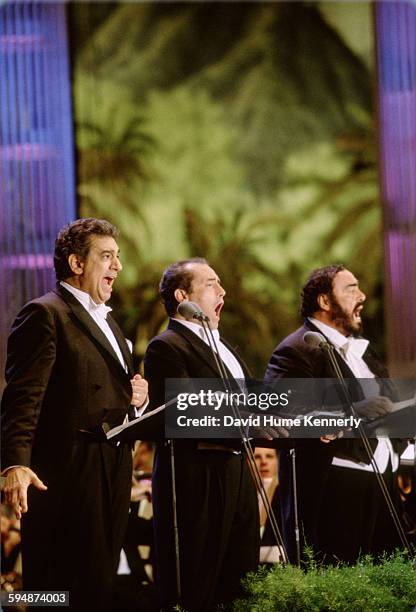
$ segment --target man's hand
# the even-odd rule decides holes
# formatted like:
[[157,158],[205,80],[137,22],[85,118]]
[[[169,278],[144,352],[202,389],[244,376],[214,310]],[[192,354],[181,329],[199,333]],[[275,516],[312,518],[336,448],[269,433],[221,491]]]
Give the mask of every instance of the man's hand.
[[[371,420],[384,416],[390,412],[394,405],[390,399],[384,396],[373,396],[354,403],[354,408],[357,416]],[[336,434],[327,434],[320,437],[321,442],[327,443],[343,436],[343,430],[342,430]],[[345,431],[350,431],[350,428]]]
[[32,485],[42,491],[47,490],[47,487],[29,467],[12,467],[5,473],[4,493],[6,502],[13,510],[17,519],[21,519],[22,513],[28,512],[27,497],[27,491],[29,486]]
[[[328,443],[335,440],[340,438],[344,436],[344,432],[345,431],[341,430],[339,432],[331,434],[326,434],[320,437],[320,441],[324,443]],[[347,431],[350,431],[351,427],[350,429],[349,427]]]
[[355,403],[354,404],[354,408],[357,416],[363,417],[372,420],[387,415],[392,409],[394,405],[390,399],[384,396],[373,396]]
[[152,481],[149,479],[137,480],[133,477],[131,492],[131,502],[137,502],[146,499],[151,503],[152,497]]
[[141,407],[147,399],[148,393],[148,385],[147,381],[140,376],[140,374],[136,374],[131,381],[132,389],[132,395],[131,404],[137,408]]

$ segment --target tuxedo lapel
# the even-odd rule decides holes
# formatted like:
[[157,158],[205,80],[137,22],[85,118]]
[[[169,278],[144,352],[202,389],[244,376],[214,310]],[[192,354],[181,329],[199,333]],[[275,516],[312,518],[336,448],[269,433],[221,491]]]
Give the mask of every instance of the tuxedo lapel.
[[68,291],[62,286],[59,285],[55,291],[65,302],[71,310],[71,315],[79,321],[87,333],[113,358],[122,372],[126,375],[126,373],[121,363],[110,342],[100,328],[79,301]]
[[[168,329],[174,331],[184,337],[188,342],[192,350],[203,360],[209,365],[213,372],[213,377],[217,378],[221,376],[211,351],[208,345],[192,331],[184,325],[170,318]],[[225,363],[224,366],[229,379],[234,379],[234,378]]]
[[[344,378],[355,378],[354,374],[344,359],[343,359],[336,349],[333,353],[340,369]],[[328,342],[332,346],[334,346],[328,337],[317,327],[313,323],[307,319],[304,325],[305,331],[313,331],[318,333],[323,336]],[[322,353],[325,360],[326,360],[331,371],[332,372],[331,377],[335,375],[335,374],[327,356],[324,353],[324,349],[319,349]]]
[[[387,368],[377,359],[368,347],[363,356],[364,361],[375,376],[379,378],[388,378],[389,374]],[[356,378],[356,377],[345,361],[338,352],[336,349],[334,353],[338,364],[344,377],[349,378]],[[326,337],[324,333],[311,322],[307,319],[304,326],[305,326],[307,332],[308,330],[317,332],[324,336],[328,342],[332,345],[331,341]]]
[[133,362],[133,358],[128,346],[125,338],[120,328],[114,319],[109,314],[107,317],[107,321],[110,328],[113,332],[123,356],[125,362],[128,368],[129,374],[132,377],[134,373]]
[[362,355],[365,362],[378,380],[381,395],[388,397],[393,401],[399,401],[399,395],[394,383],[389,376],[389,372],[386,366],[379,361],[372,351],[368,350]]
[[367,349],[363,356],[363,359],[368,366],[371,371],[376,377],[383,378],[388,378],[389,376],[387,368],[379,361],[369,349]]

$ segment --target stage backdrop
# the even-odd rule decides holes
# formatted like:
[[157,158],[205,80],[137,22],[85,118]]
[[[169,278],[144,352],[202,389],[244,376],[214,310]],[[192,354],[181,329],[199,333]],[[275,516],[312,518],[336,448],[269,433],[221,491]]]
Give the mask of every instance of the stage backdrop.
[[53,254],[54,243],[58,229],[75,217],[75,182],[73,156],[73,134],[65,5],[61,3],[17,2],[0,2],[0,312],[0,392],[3,384],[7,335],[12,321],[23,304],[54,287]]
[[134,341],[137,354],[142,355],[148,341],[166,321],[157,296],[157,284],[164,266],[179,258],[198,255],[207,257],[222,279],[227,295],[221,331],[239,346],[256,374],[262,375],[274,344],[298,325],[299,289],[310,269],[332,262],[343,262],[357,274],[367,294],[367,332],[382,350],[382,241],[372,95],[374,83],[371,6],[365,3],[325,3],[283,3],[102,4],[86,3],[70,5],[80,209],[82,214],[108,217],[121,228],[124,269],[118,284],[117,302],[123,328]]

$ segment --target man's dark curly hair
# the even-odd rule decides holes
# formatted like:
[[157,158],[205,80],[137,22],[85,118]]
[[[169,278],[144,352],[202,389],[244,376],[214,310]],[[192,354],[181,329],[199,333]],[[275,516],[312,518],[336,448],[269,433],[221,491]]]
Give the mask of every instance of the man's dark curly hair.
[[301,314],[304,318],[311,316],[320,309],[317,299],[320,294],[332,294],[333,280],[337,273],[345,269],[345,266],[338,264],[333,264],[314,270],[309,276],[301,292]]
[[94,236],[109,236],[117,239],[119,234],[118,229],[106,220],[93,218],[81,218],[67,225],[61,229],[55,242],[54,263],[55,272],[57,280],[64,280],[70,278],[73,274],[68,263],[68,257],[72,254],[77,254],[83,261],[87,257],[91,244],[91,238]]
[[179,288],[187,292],[190,291],[194,275],[192,265],[195,264],[204,264],[209,265],[205,258],[197,257],[176,262],[167,267],[163,273],[159,286],[159,291],[168,316],[173,317],[176,313],[178,302],[174,296],[175,290]]

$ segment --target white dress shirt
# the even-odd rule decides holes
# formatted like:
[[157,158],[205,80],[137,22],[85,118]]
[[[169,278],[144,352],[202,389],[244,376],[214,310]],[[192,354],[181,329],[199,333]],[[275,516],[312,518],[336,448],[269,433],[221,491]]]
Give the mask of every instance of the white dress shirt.
[[108,313],[112,311],[112,308],[103,304],[96,304],[88,293],[77,288],[64,281],[60,281],[60,285],[70,292],[74,296],[90,315],[109,341],[124,369],[128,371],[127,365],[124,360],[121,350],[115,337],[106,319]]
[[[349,367],[357,379],[366,379],[365,384],[361,386],[366,397],[380,395],[380,389],[376,379],[372,386],[369,379],[375,379],[375,375],[368,367],[363,358],[363,356],[369,344],[368,340],[360,338],[355,338],[351,336],[347,337],[342,334],[332,327],[327,325],[316,319],[310,318],[309,320],[325,335]],[[390,456],[392,465],[393,471],[397,469],[399,460],[398,455],[394,452],[390,439],[385,437],[379,437],[377,446],[374,452],[374,458],[379,468],[380,473],[384,473],[387,467]],[[332,465],[365,471],[373,472],[373,466],[369,465],[335,457],[333,457]]]

